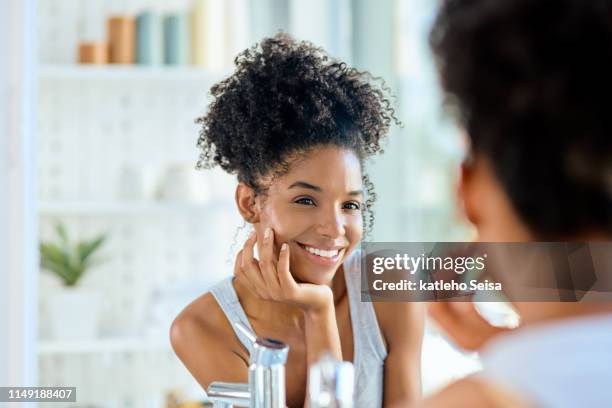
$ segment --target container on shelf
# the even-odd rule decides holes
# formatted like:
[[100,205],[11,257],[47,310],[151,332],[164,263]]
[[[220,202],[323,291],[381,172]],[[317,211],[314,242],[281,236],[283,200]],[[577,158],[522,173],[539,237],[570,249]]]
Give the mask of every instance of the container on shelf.
[[227,36],[224,2],[209,0],[195,0],[191,12],[191,44],[192,64],[202,66],[214,70],[222,70],[225,62],[224,53],[226,48]]
[[166,14],[163,21],[164,43],[164,63],[167,65],[188,65],[190,58],[190,53],[189,22],[185,13]]
[[99,313],[101,301],[101,295],[98,291],[61,287],[54,290],[50,295],[48,300],[51,322],[51,333],[53,338],[57,340],[82,340],[93,339],[98,336],[98,329]]
[[163,59],[163,33],[161,25],[161,17],[156,13],[152,11],[147,11],[138,15],[136,19],[136,63],[142,65],[157,65],[162,63]]
[[108,64],[108,43],[104,42],[86,42],[79,44],[79,51],[78,60],[80,64]]
[[109,48],[109,62],[112,64],[133,64],[135,60],[135,19],[130,16],[114,16],[109,18],[107,24],[108,28]]
[[121,200],[136,200],[147,201],[153,199],[155,194],[156,181],[155,176],[155,169],[151,166],[140,167],[130,166],[124,166],[121,170],[118,182],[118,198]]
[[158,196],[159,200],[197,203],[201,204],[209,201],[208,187],[205,178],[202,173],[194,169],[193,165],[187,164],[173,164],[168,167],[159,185]]

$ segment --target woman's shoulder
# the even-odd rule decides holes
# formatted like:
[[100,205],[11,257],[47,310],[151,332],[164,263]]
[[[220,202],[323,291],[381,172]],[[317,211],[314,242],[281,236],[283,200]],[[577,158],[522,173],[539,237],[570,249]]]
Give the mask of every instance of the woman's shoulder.
[[214,342],[220,339],[226,339],[232,335],[232,329],[211,291],[208,291],[194,300],[181,311],[175,319],[172,325],[170,335],[172,343],[183,340],[184,337],[191,337],[196,336],[207,343]]
[[[375,314],[385,345],[388,349],[390,343],[402,342],[406,339],[422,336],[424,321],[424,305],[417,302],[372,302]],[[349,256],[344,264],[345,268],[345,273],[349,274],[349,278],[355,281],[360,289],[361,285],[361,268],[363,252],[359,246]]]
[[[210,290],[197,298],[182,310],[172,323],[170,330],[170,341],[175,352],[180,359],[202,386],[206,388],[213,380],[234,381],[243,380],[243,370],[248,359],[248,353],[236,337],[223,311]],[[217,370],[212,367],[224,367],[224,370]]]
[[374,309],[379,326],[387,349],[393,346],[398,346],[419,343],[422,339],[424,330],[425,310],[423,303],[413,302],[373,302]]
[[211,290],[209,290],[194,300],[183,309],[175,319],[175,323],[180,322],[192,324],[197,326],[201,329],[209,329],[208,332],[212,335],[218,331],[212,329],[223,330],[225,325],[230,329],[229,324],[223,325],[224,314],[221,308],[217,302]]

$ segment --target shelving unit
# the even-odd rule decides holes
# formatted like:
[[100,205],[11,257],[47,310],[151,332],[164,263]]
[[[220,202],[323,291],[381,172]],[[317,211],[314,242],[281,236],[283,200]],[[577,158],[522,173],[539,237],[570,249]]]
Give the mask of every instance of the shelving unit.
[[78,201],[56,202],[50,201],[39,204],[39,213],[43,216],[59,216],[63,215],[86,216],[143,216],[143,217],[164,215],[193,216],[194,214],[213,211],[225,211],[229,203],[221,201],[202,204],[181,202],[139,201],[126,202],[114,201],[98,202]]
[[58,341],[47,340],[38,342],[38,352],[40,356],[73,354],[110,353],[138,352],[159,351],[171,351],[171,345],[167,342],[163,342],[156,338],[124,337],[118,337],[114,338],[103,338],[88,340]]
[[[168,330],[172,317],[213,283],[232,271],[228,263],[235,230],[241,224],[233,203],[234,178],[215,172],[200,172],[196,179],[205,194],[167,198],[158,189],[172,183],[172,169],[180,168],[183,173],[194,170],[199,153],[196,147],[198,128],[193,120],[205,114],[211,86],[229,75],[230,71],[212,71],[193,66],[79,65],[70,61],[79,40],[78,26],[98,20],[102,26],[112,4],[101,0],[93,0],[86,6],[75,0],[43,0],[40,5],[38,84],[37,153],[40,238],[44,240],[55,240],[54,227],[58,221],[65,225],[71,238],[89,238],[105,232],[108,236],[99,256],[102,262],[86,274],[75,290],[97,290],[103,299],[99,320],[99,337],[81,340],[63,340],[52,337],[51,297],[58,283],[47,273],[40,279],[38,361],[40,384],[77,386],[80,403],[68,407],[137,408],[163,408],[167,392],[178,390],[195,399],[204,398],[203,390],[174,354],[169,343]],[[153,168],[153,180],[146,180],[150,189],[130,199],[123,195],[126,169],[140,176]],[[145,8],[152,0],[126,1],[133,10]]]
[[229,74],[229,72],[211,72],[195,66],[163,66],[113,65],[43,64],[39,69],[39,78],[43,81],[68,80],[75,81],[98,81],[119,80],[128,82],[133,81],[168,81],[172,82],[177,81],[194,81],[211,84],[216,82]]
[[[79,402],[107,408],[142,407],[161,408],[166,394],[172,390],[181,390],[194,398],[205,398],[201,388],[174,354],[168,340],[169,319],[200,294],[175,287],[205,288],[231,271],[227,264],[229,250],[234,238],[232,227],[241,225],[233,206],[233,181],[204,173],[201,181],[208,198],[201,203],[188,198],[171,200],[144,196],[140,199],[129,200],[119,196],[117,184],[122,180],[124,168],[138,169],[148,166],[157,168],[155,184],[167,183],[167,170],[176,164],[192,169],[197,159],[195,118],[204,113],[209,88],[227,74],[188,67],[87,66],[43,63],[38,72],[40,89],[38,134],[39,186],[39,222],[41,239],[53,239],[53,226],[61,220],[72,237],[90,237],[105,231],[109,236],[100,256],[106,261],[88,274],[79,285],[87,289],[96,288],[105,296],[100,318],[100,333],[147,333],[152,323],[157,336],[126,335],[67,341],[49,339],[51,314],[47,306],[52,292],[47,279],[41,280],[40,337],[37,345],[40,382],[46,384],[71,384],[79,388]],[[151,323],[151,310],[162,304],[164,317]],[[112,392],[114,398],[107,400],[104,395]],[[118,383],[113,377],[126,378]]]

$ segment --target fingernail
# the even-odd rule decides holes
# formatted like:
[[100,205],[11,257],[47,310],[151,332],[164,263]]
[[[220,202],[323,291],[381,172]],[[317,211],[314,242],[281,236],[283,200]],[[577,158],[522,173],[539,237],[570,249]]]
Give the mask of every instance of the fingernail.
[[268,239],[271,235],[271,228],[269,227],[267,227],[264,234],[264,238]]
[[287,244],[285,243],[283,243],[281,247],[281,251],[285,251],[287,248]]

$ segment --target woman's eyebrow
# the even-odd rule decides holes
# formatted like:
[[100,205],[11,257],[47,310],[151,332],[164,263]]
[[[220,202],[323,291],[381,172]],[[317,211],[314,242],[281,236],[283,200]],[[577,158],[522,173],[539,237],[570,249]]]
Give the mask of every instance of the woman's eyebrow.
[[[312,190],[318,192],[323,192],[323,189],[321,187],[302,181],[298,181],[293,183],[288,187],[288,189],[297,188],[303,188]],[[350,192],[347,194],[353,196],[359,195],[363,195],[363,190],[355,190]]]
[[298,187],[296,188],[303,188],[312,190],[318,192],[323,192],[322,188],[306,182],[302,181],[297,181],[292,184],[287,188],[290,189]]

